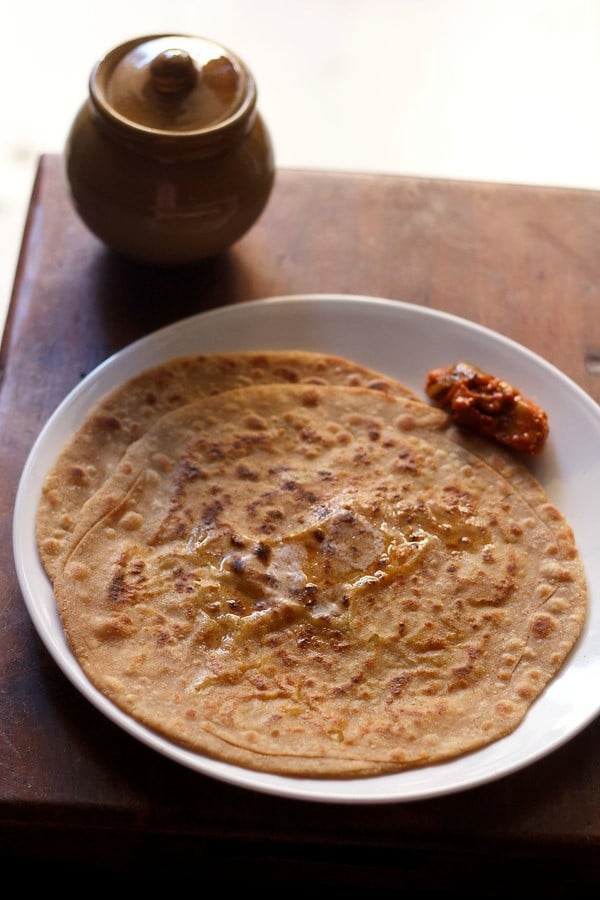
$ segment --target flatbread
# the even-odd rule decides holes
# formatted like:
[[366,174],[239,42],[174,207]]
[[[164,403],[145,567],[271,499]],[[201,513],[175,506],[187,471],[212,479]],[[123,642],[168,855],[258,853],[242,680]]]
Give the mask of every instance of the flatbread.
[[213,353],[175,358],[152,368],[125,382],[97,404],[62,451],[45,480],[37,518],[37,537],[42,563],[51,578],[59,570],[74,534],[77,539],[79,517],[82,507],[101,485],[130,444],[141,437],[164,413],[202,397],[249,385],[267,383],[300,383],[360,386],[391,393],[421,402],[408,388],[393,379],[343,358],[295,350],[289,351]]
[[57,607],[70,645],[91,682],[121,709],[165,737],[192,750],[251,769],[300,777],[344,778],[375,775],[436,763],[473,751],[512,732],[565,660],[584,626],[586,578],[570,526],[526,468],[482,442],[447,433],[424,403],[363,387],[274,383],[229,390],[162,414],[118,459],[107,479],[81,511],[79,537],[71,542],[53,578]]

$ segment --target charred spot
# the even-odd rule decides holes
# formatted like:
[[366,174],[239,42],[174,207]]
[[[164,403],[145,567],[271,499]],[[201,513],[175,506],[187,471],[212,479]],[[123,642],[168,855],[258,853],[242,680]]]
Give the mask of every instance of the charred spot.
[[245,547],[246,543],[244,539],[234,534],[230,535],[230,544],[234,547],[241,549]]
[[283,520],[283,513],[278,509],[274,508],[266,511],[266,519],[272,521],[279,521]]
[[202,514],[201,523],[206,526],[213,524],[223,509],[222,503],[216,500],[215,502],[204,507]]
[[115,416],[107,415],[105,416],[98,416],[96,420],[96,424],[103,430],[112,431],[116,431],[120,430],[122,426],[120,420]]
[[232,612],[239,613],[243,612],[243,606],[238,599],[234,598],[228,598],[226,601],[227,606]]
[[385,393],[389,393],[391,387],[386,382],[382,381],[372,381],[368,383],[367,387],[372,390],[380,391]]
[[189,582],[189,577],[185,570],[181,566],[173,570],[174,582],[175,589],[179,593],[183,593],[188,590]]
[[554,629],[554,622],[548,615],[538,615],[533,621],[532,626],[532,630],[535,636],[539,638],[546,638],[551,634]]
[[414,472],[418,469],[417,459],[412,455],[410,451],[404,448],[398,452],[398,461],[396,464],[396,468],[402,471],[409,472]]
[[270,560],[272,553],[271,547],[263,542],[259,542],[254,549],[254,554],[262,563],[266,565]]
[[288,480],[283,483],[283,488],[288,491],[292,491],[296,489],[298,486],[298,482],[297,482],[293,480]]
[[306,426],[301,429],[300,434],[302,440],[308,443],[318,443],[322,441],[321,435],[310,426]]
[[320,529],[315,529],[313,532],[313,536],[317,542],[321,543],[325,540],[325,536],[324,532]]
[[243,480],[255,481],[258,480],[258,474],[253,470],[244,464],[239,464],[236,471],[239,478]]
[[309,647],[318,648],[320,643],[318,637],[308,623],[303,626],[299,632],[297,640],[297,645],[300,647]]
[[205,476],[202,470],[197,466],[189,461],[184,460],[181,467],[182,478],[188,481],[194,481]]
[[236,574],[241,574],[244,572],[245,566],[244,560],[240,557],[234,557],[229,564],[230,569]]
[[127,601],[129,593],[124,577],[123,573],[120,571],[114,575],[109,584],[107,592],[108,598],[111,603],[115,605],[120,605]]
[[274,523],[269,521],[263,521],[259,527],[260,532],[265,535],[271,535],[275,533],[277,529]]
[[298,383],[300,379],[297,371],[291,368],[282,366],[275,369],[275,375],[279,377],[284,381],[291,383]]
[[248,448],[252,448],[258,446],[263,446],[267,444],[269,440],[269,436],[266,432],[266,423],[262,430],[255,426],[254,425],[255,430],[251,432],[247,432],[241,435],[240,439],[235,442],[236,448],[241,451],[246,452]]
[[318,588],[316,584],[308,582],[304,587],[302,593],[302,597],[304,602],[306,606],[311,606],[315,604],[316,600],[316,596],[318,592]]
[[474,668],[472,665],[466,665],[464,666],[459,666],[452,670],[453,682],[450,686],[450,690],[453,687],[467,687]]
[[411,676],[408,672],[404,672],[398,675],[397,675],[390,679],[389,686],[392,696],[398,696],[403,692],[411,680]]
[[196,481],[199,478],[206,478],[205,473],[198,467],[185,459],[180,466],[176,481],[174,494],[175,500],[175,507],[179,503],[184,495],[186,486],[190,482]]
[[138,586],[142,585],[145,580],[145,563],[139,559],[131,568],[131,573],[133,578],[136,582]]
[[73,483],[80,484],[86,481],[86,477],[85,472],[83,468],[79,466],[72,466],[69,470],[68,476],[70,481]]
[[214,460],[221,460],[225,459],[225,453],[221,445],[215,442],[208,442],[203,440],[203,441],[198,442],[207,458]]
[[331,642],[334,650],[342,653],[348,649],[349,644],[344,634],[340,630],[335,630],[331,635]]

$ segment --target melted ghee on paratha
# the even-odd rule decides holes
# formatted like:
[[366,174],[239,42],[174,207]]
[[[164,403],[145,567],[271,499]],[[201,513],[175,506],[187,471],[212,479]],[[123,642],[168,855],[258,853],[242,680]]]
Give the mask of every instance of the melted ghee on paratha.
[[43,564],[51,578],[61,567],[71,542],[78,540],[80,512],[83,506],[97,491],[131,443],[137,440],[165,413],[205,396],[213,396],[226,390],[259,384],[277,383],[361,386],[417,400],[408,388],[393,379],[343,358],[304,351],[287,351],[209,353],[174,358],[140,373],[113,390],[95,406],[61,452],[46,478],[37,517],[37,539]]
[[253,769],[295,776],[341,778],[381,774],[443,761],[480,748],[513,731],[564,661],[582,629],[586,598],[585,578],[570,527],[537,482],[518,464],[474,442],[454,440],[432,409],[409,398],[362,387],[279,383],[231,389],[161,414],[116,460],[106,480],[82,508],[77,535],[54,574],[55,598],[69,643],[91,682],[124,711],[171,740],[200,753]]

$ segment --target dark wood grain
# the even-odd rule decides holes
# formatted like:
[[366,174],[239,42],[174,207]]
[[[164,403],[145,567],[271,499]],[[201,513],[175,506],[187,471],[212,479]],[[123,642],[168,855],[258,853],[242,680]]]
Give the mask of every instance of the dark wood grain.
[[403,891],[411,895],[502,896],[529,874],[548,896],[580,896],[600,884],[600,726],[596,720],[562,748],[524,770],[475,789],[435,799],[370,807],[296,801],[252,793],[190,772],[136,742],[96,711],[65,679],[37,637],[20,594],[12,558],[12,513],[19,476],[34,440],[56,406],[80,379],[110,354],[160,326],[196,312],[260,297],[308,293],[354,293],[399,299],[468,317],[524,344],[563,370],[598,401],[600,379],[586,359],[600,358],[600,195],[594,192],[328,172],[280,171],[269,207],[250,233],[228,253],[203,265],[177,270],[151,270],[116,258],[86,231],[70,209],[59,156],[45,156],[40,160],[1,353],[0,432],[0,858],[7,870],[28,863],[21,871],[90,877],[100,886],[118,875],[123,884],[136,884],[144,873],[155,886],[193,875],[204,879],[208,867],[227,874],[228,885],[265,884]]

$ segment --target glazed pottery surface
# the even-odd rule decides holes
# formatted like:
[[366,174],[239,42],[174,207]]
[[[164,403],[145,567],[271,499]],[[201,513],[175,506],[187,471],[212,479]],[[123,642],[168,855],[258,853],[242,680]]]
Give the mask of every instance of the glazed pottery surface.
[[272,189],[275,171],[271,136],[256,107],[257,91],[252,73],[236,54],[207,38],[185,35],[157,35],[134,39],[117,47],[96,63],[89,80],[89,95],[74,119],[65,148],[66,175],[75,209],[88,228],[115,252],[141,262],[170,265],[196,262],[221,252],[243,236],[264,210]]

